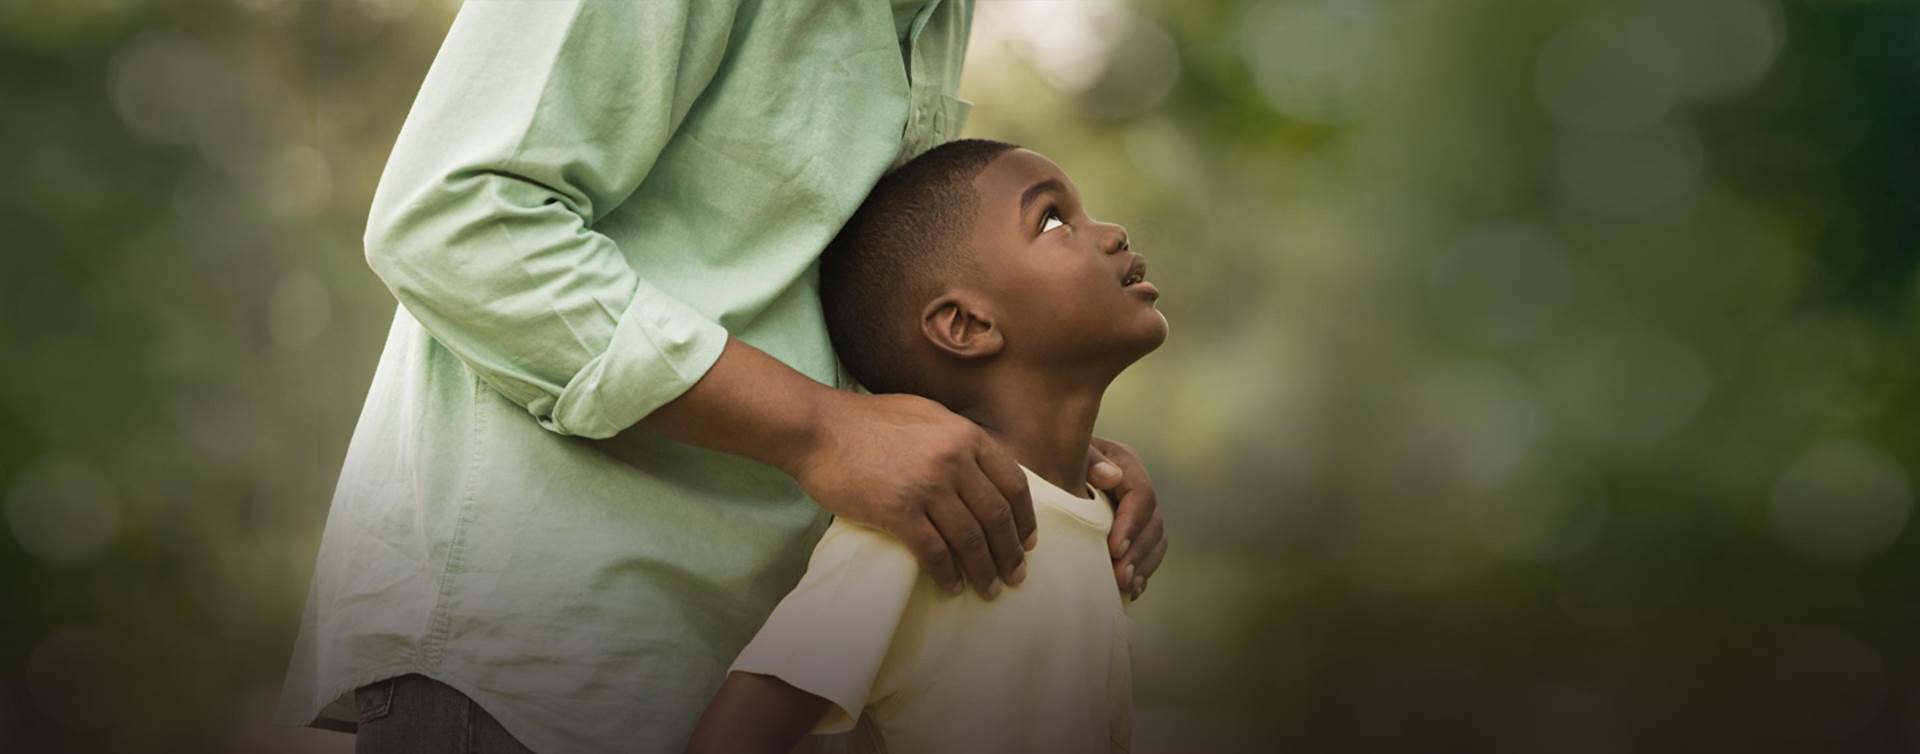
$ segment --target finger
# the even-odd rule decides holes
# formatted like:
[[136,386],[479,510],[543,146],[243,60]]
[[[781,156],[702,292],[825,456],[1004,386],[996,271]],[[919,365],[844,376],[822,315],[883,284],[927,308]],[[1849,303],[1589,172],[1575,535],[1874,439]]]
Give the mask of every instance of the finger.
[[1000,577],[1006,584],[1015,585],[1024,579],[1024,550],[1016,529],[1009,504],[983,472],[976,467],[963,473],[961,484],[961,497],[973,514],[976,523],[984,532],[988,546]]
[[1089,453],[1100,453],[1121,468],[1122,478],[1106,490],[1110,499],[1116,501],[1115,521],[1110,531],[1108,542],[1110,558],[1121,559],[1131,550],[1141,531],[1157,509],[1157,500],[1146,472],[1136,456],[1118,449],[1111,453],[1104,453],[1094,446]]
[[1164,527],[1163,518],[1156,514],[1152,518],[1133,539],[1133,544],[1121,560],[1136,564],[1136,574],[1149,577],[1152,571],[1146,567],[1145,558],[1164,538]]
[[1109,489],[1120,483],[1124,478],[1121,468],[1108,456],[1096,446],[1089,446],[1089,468],[1088,479],[1097,487],[1103,489]]
[[1157,501],[1150,489],[1132,489],[1119,496],[1108,541],[1110,557],[1122,560],[1142,539],[1142,533],[1155,516]]
[[1037,545],[1037,529],[1027,477],[1016,460],[996,441],[989,438],[981,446],[976,459],[979,468],[1007,503],[1018,540],[1026,550],[1030,550]]
[[1163,537],[1155,547],[1141,562],[1138,568],[1139,572],[1149,581],[1164,559],[1167,549],[1167,540]]
[[957,592],[962,584],[960,574],[957,569],[949,545],[929,519],[923,516],[916,519],[913,524],[895,533],[909,548],[920,563],[923,571],[932,578],[941,589],[950,592]]
[[[983,597],[990,599],[998,594],[1000,586],[996,568],[983,531],[966,505],[957,494],[949,493],[928,506],[928,516],[947,543],[958,569]],[[949,591],[960,591],[956,588]]]
[[1110,469],[1104,468],[1090,468],[1091,472],[1104,476],[1110,472],[1128,472],[1100,484],[1103,488],[1108,484],[1115,484],[1127,480],[1122,477],[1131,475],[1125,467],[1128,463],[1139,464],[1139,456],[1132,448],[1123,444],[1102,438],[1096,435],[1090,438],[1090,448],[1092,452],[1089,463],[1096,467],[1101,459],[1113,465]]

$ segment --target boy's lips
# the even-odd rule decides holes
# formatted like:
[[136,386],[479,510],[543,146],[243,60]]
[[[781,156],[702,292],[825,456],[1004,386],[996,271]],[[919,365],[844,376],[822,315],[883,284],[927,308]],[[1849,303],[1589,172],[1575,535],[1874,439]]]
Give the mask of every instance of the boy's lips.
[[1124,290],[1134,291],[1145,296],[1150,300],[1157,299],[1159,295],[1158,289],[1145,279],[1147,264],[1144,256],[1135,252],[1131,257],[1125,271],[1121,277],[1121,285]]
[[1143,255],[1134,252],[1120,278],[1122,287],[1129,287],[1129,281],[1144,282],[1147,264]]

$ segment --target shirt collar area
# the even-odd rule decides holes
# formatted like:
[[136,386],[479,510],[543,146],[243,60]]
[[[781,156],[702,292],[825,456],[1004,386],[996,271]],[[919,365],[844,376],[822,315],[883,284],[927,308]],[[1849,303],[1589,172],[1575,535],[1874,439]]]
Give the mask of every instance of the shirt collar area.
[[908,41],[911,32],[911,28],[928,4],[927,0],[890,0],[895,23],[896,36],[903,43]]
[[1042,477],[1023,464],[1019,466],[1027,476],[1030,496],[1036,507],[1050,506],[1089,526],[1104,531],[1111,529],[1113,514],[1113,504],[1107,493],[1088,483],[1087,490],[1094,497],[1090,499],[1078,497]]

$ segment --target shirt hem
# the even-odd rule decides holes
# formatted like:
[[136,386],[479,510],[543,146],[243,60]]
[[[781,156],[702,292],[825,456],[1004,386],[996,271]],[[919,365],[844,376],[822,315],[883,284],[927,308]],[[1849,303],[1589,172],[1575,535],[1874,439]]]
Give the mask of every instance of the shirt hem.
[[317,697],[310,697],[300,704],[301,713],[296,717],[289,717],[284,714],[277,716],[273,722],[277,727],[296,728],[312,728],[356,735],[359,723],[357,715],[350,718],[327,716],[327,710],[338,704],[345,704],[349,709],[353,708],[353,694],[358,688],[402,675],[422,672],[413,666],[391,666],[355,677],[344,684]]

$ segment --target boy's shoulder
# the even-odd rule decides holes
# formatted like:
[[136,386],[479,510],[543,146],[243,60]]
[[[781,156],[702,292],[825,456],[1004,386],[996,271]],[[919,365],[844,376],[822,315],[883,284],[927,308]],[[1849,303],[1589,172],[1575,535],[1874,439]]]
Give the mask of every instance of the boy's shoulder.
[[879,528],[855,522],[840,516],[834,516],[814,548],[814,558],[819,559],[823,555],[852,555],[893,560],[904,557],[909,563],[913,561],[912,553],[905,544],[893,535]]
[[856,583],[868,589],[885,588],[891,591],[909,591],[920,570],[911,550],[893,535],[883,530],[835,516],[813,548],[805,573],[796,589],[817,592],[826,584]]

